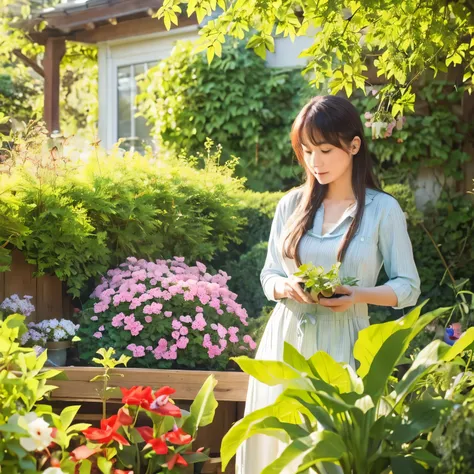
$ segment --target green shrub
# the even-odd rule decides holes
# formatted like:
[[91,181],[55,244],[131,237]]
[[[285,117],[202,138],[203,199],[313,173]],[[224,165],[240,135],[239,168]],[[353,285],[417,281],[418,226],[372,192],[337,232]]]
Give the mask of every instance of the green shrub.
[[242,181],[232,177],[232,168],[215,165],[215,155],[211,153],[204,169],[195,169],[184,160],[173,158],[156,158],[149,153],[143,157],[137,154],[122,154],[117,146],[109,155],[93,146],[80,151],[71,144],[58,143],[54,149],[37,126],[32,124],[28,129],[15,136],[8,159],[4,165],[7,169],[0,182],[1,204],[5,219],[21,226],[14,240],[2,235],[9,250],[14,246],[22,250],[28,262],[37,265],[39,274],[53,273],[66,282],[71,293],[77,297],[82,291],[87,294],[87,284],[131,255],[152,259],[177,255],[208,262],[219,252],[224,252],[231,242],[240,243],[240,233],[246,221],[239,214],[242,208],[240,197],[244,191]]
[[163,147],[176,151],[184,150],[186,154],[194,154],[208,136],[225,149],[225,160],[234,154],[241,159],[237,172],[241,176],[246,176],[248,188],[260,191],[269,190],[276,191],[293,185],[301,170],[294,162],[289,136],[292,121],[306,100],[313,93],[302,76],[300,69],[278,69],[266,67],[265,63],[250,50],[245,49],[245,42],[228,42],[223,47],[222,58],[216,58],[208,65],[205,53],[193,54],[191,42],[179,42],[170,56],[151,69],[141,84],[142,93],[137,99],[140,111],[152,126],[153,133]]

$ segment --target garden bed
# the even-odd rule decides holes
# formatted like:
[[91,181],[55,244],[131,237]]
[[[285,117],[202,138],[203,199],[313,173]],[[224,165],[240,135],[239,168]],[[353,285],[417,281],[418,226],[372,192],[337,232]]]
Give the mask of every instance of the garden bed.
[[[246,396],[249,376],[245,373],[236,371],[222,372],[213,371],[118,368],[109,373],[118,375],[111,378],[109,386],[129,388],[136,385],[148,385],[155,389],[167,385],[173,387],[176,391],[173,397],[179,407],[187,410],[204,382],[210,374],[214,374],[218,382],[214,390],[215,397],[219,404],[216,411],[213,423],[200,429],[195,444],[196,448],[202,446],[210,449],[210,454],[213,459],[206,464],[202,473],[221,473],[220,466],[220,445],[224,436],[234,423],[243,417]],[[89,382],[92,378],[103,373],[103,369],[95,367],[58,367],[62,371],[67,380],[55,379],[49,383],[58,387],[51,394],[51,404],[56,412],[69,405],[81,405],[81,410],[75,419],[98,426],[102,414],[102,405],[99,394],[102,382]],[[121,398],[119,392],[107,401],[107,416],[113,414],[121,403]],[[233,462],[224,473],[231,474],[235,472]]]
[[[123,387],[129,388],[136,385],[149,385],[155,389],[167,385],[173,387],[176,391],[173,398],[177,400],[192,401],[195,397],[204,382],[210,374],[214,374],[218,382],[214,392],[217,401],[245,402],[249,377],[246,373],[234,371],[230,372],[187,370],[153,369],[119,368],[110,372],[112,374],[122,374],[123,376],[111,377],[110,386]],[[66,376],[68,380],[54,380],[54,384],[58,387],[52,394],[52,400],[56,400],[80,402],[97,402],[101,400],[98,391],[101,387],[102,382],[89,382],[92,378],[103,373],[103,369],[92,367],[58,367]],[[120,402],[121,397],[110,398],[110,402]]]

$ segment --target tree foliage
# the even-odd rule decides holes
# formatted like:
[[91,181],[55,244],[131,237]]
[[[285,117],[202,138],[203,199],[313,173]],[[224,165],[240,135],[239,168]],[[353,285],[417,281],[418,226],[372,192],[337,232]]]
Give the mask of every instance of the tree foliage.
[[267,51],[274,51],[276,36],[290,37],[293,41],[297,36],[313,36],[315,42],[300,55],[309,59],[306,71],[312,73],[311,83],[318,87],[325,83],[333,94],[343,90],[349,97],[357,89],[365,90],[371,84],[368,65],[373,64],[384,85],[379,92],[380,109],[394,117],[414,108],[415,95],[412,89],[413,82],[429,68],[436,74],[452,66],[460,66],[464,72],[461,84],[471,93],[474,88],[474,5],[473,1],[435,0],[360,0],[356,1],[338,0],[189,0],[185,11],[182,7],[182,0],[165,0],[155,17],[163,20],[167,28],[178,24],[180,13],[196,14],[199,22],[213,13],[219,13],[202,28],[198,50],[207,50],[208,61],[222,54],[222,46],[228,36],[243,39],[248,31],[254,32],[246,44],[264,59]]

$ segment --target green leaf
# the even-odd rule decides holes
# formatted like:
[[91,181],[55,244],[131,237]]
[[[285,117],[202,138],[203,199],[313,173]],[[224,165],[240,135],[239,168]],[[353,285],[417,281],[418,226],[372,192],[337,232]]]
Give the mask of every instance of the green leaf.
[[62,428],[66,431],[74,419],[78,412],[81,407],[79,406],[69,406],[65,408],[61,412],[60,416],[60,420],[62,425]]
[[331,385],[337,387],[340,393],[350,392],[352,387],[351,376],[341,363],[337,362],[328,354],[322,351],[317,351],[308,361],[308,362],[321,379]]
[[[255,411],[246,416],[233,425],[223,438],[221,449],[222,465],[222,469],[224,470],[236,452],[240,444],[252,436],[257,433],[256,425],[268,418],[273,417],[281,421],[298,414],[297,408],[292,404],[287,401],[281,401]],[[271,435],[280,439],[287,440],[288,438],[285,432],[277,430],[271,430]]]
[[385,323],[372,325],[359,332],[358,338],[354,346],[354,357],[361,363],[356,373],[361,377],[365,377],[369,371],[373,360],[385,341],[393,334],[398,331],[412,327],[418,319],[422,308],[426,302],[415,308],[407,315],[395,321],[390,321]]
[[218,403],[215,398],[214,393],[214,389],[217,384],[217,380],[215,379],[214,375],[210,375],[206,380],[197,395],[190,408],[190,414],[187,418],[184,424],[183,429],[194,437],[199,427],[207,426],[212,423]]
[[307,437],[294,440],[282,453],[275,461],[262,470],[261,474],[280,474],[291,462],[293,466],[299,466],[298,472],[302,472],[307,470],[317,462],[326,461],[336,462],[348,451],[342,439],[338,434],[326,431],[321,432],[313,432]]
[[453,402],[448,400],[440,399],[431,399],[414,402],[410,407],[406,415],[407,420],[405,423],[398,425],[390,435],[389,439],[396,442],[405,443],[414,439],[421,434],[434,428],[438,423],[443,410],[453,407]]
[[99,457],[97,461],[98,466],[102,474],[110,474],[112,466],[113,463],[105,458],[106,457]]
[[301,379],[301,374],[284,362],[278,361],[255,360],[245,356],[231,358],[236,361],[242,370],[264,384],[272,386],[282,384],[288,381]]
[[401,381],[395,386],[394,393],[396,403],[399,403],[413,388],[417,381],[421,377],[434,366],[440,362],[448,351],[450,346],[439,340],[433,341],[420,352],[409,369],[403,377]]
[[376,354],[372,362],[368,373],[364,380],[365,393],[369,395],[376,404],[386,388],[389,379],[399,359],[405,352],[407,348],[409,339],[411,332],[411,328],[399,330],[388,337]]
[[300,372],[307,373],[312,373],[311,368],[308,362],[292,345],[285,341],[284,342],[283,361],[287,364]]
[[87,459],[83,460],[82,459],[81,464],[79,470],[79,474],[89,474],[91,473],[92,463]]

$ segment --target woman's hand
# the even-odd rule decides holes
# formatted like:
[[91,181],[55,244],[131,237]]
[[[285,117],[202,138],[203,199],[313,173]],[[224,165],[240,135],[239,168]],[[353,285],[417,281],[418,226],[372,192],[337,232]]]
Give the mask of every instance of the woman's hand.
[[357,287],[349,286],[343,285],[345,286],[340,286],[335,289],[335,293],[345,295],[338,298],[328,298],[320,297],[319,302],[320,305],[330,308],[333,312],[343,312],[345,311],[358,302],[357,297]]
[[291,276],[277,283],[275,287],[275,293],[278,299],[289,298],[294,300],[300,303],[311,304],[315,304],[315,301],[311,298],[309,294],[304,291],[302,287],[299,283],[303,281],[302,278],[291,275]]

